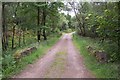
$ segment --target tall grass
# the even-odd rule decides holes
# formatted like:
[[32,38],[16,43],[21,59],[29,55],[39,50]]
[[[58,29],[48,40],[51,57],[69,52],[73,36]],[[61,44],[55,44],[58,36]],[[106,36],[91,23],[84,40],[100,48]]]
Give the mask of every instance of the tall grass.
[[118,74],[118,64],[114,63],[110,63],[109,61],[109,63],[101,64],[98,62],[97,61],[95,57],[91,55],[88,54],[90,54],[87,49],[86,46],[90,45],[94,47],[97,47],[97,49],[100,49],[99,45],[99,41],[94,39],[92,39],[88,37],[81,37],[77,35],[74,35],[74,40],[73,40],[76,46],[80,52],[80,54],[84,57],[84,61],[86,62],[84,62],[87,68],[90,69],[93,74],[98,78],[118,78],[119,77]]

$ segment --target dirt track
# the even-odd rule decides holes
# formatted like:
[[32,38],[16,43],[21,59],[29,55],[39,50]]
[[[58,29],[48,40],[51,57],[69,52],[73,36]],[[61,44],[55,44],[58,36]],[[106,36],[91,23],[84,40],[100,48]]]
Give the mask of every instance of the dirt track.
[[94,77],[90,71],[85,67],[83,59],[79,52],[76,49],[73,44],[72,39],[71,33],[67,34],[64,34],[58,42],[58,43],[53,46],[45,55],[43,58],[37,60],[37,62],[33,64],[29,65],[20,73],[14,76],[13,78],[94,78]]

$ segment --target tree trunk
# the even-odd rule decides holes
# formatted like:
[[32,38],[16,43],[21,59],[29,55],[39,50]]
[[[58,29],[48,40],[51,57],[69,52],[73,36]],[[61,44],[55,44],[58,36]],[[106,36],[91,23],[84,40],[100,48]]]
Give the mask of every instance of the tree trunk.
[[82,26],[80,22],[79,23],[80,35],[83,35],[83,32],[81,26]]
[[15,26],[14,24],[12,31],[13,29],[12,41],[12,49],[16,48],[14,46],[14,42],[15,30]]
[[21,29],[19,29],[19,48],[21,45]]
[[[1,40],[0,45],[0,52],[1,54],[3,50],[2,49],[2,42],[1,44],[2,40],[2,33],[3,35],[2,31],[2,27],[0,27],[0,42]],[[0,12],[2,12],[2,3],[0,3],[0,9],[1,7]],[[0,17],[2,17],[2,13],[0,13]],[[0,24],[2,24],[2,21],[0,19]],[[3,54],[0,55],[1,57],[2,55]]]
[[[37,9],[38,15],[37,20],[37,24],[39,28],[40,22],[40,10],[38,6]],[[37,37],[39,43],[40,39],[41,30],[38,30],[37,33]]]
[[3,51],[7,50],[8,42],[8,41],[7,38],[8,40],[7,36],[8,38],[7,33],[7,28],[5,24],[6,23],[5,18],[5,3],[2,3],[2,33],[3,31],[2,38],[2,47]]
[[[118,33],[118,52],[120,52],[120,28],[119,26]],[[118,9],[120,9],[120,2],[118,2],[117,7],[118,5]],[[120,16],[118,16],[118,20],[120,20]],[[118,56],[120,57],[120,53]],[[119,13],[117,14],[120,14],[120,10]],[[117,24],[120,25],[120,23]],[[119,59],[120,61],[120,58]],[[119,66],[120,68],[120,65]]]
[[54,22],[55,24],[54,19],[52,23],[52,28],[51,32],[54,33],[55,31],[55,27]]
[[[45,26],[46,15],[46,11],[44,7],[43,9],[43,19],[42,17],[43,26]],[[44,41],[45,40],[47,40],[46,31],[44,27],[43,32]]]
[[3,2],[2,7],[2,33],[3,31],[2,40],[2,48],[4,52],[5,49],[5,15],[4,14],[5,10],[5,6]]
[[17,14],[16,11],[17,13],[17,7],[14,12],[15,19],[14,23],[15,21],[14,27],[13,25],[13,29],[12,42],[12,49],[14,49],[15,48],[14,43],[15,30],[16,25],[18,25],[18,22],[16,18]]
[[83,30],[83,36],[87,35],[86,34],[85,27],[85,23],[83,18],[83,26],[82,24]]
[[38,29],[37,33],[37,37],[39,43],[40,41],[40,31]]
[[[77,14],[75,7],[75,3],[74,2],[72,3],[69,2],[69,3],[73,9],[76,17],[77,22],[79,23],[78,26],[80,31],[80,35],[83,35],[82,24],[81,26],[81,21]],[[81,15],[81,12],[80,13]]]
[[25,38],[24,29],[23,32],[23,44],[25,44]]
[[43,32],[44,40],[47,40],[45,29],[43,29]]

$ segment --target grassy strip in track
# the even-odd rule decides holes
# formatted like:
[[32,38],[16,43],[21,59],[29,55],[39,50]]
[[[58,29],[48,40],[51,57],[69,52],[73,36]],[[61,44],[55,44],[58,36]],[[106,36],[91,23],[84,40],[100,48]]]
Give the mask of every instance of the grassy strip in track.
[[50,68],[46,73],[44,77],[47,78],[54,78],[52,77],[60,78],[64,72],[65,71],[66,63],[67,65],[66,59],[67,55],[65,51],[61,51],[63,52],[59,52],[57,53],[54,61],[50,67]]

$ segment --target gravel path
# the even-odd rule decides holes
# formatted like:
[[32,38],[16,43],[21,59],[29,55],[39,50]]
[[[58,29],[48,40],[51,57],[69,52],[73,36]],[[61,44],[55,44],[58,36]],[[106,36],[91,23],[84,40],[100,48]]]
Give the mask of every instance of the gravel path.
[[94,77],[90,71],[85,67],[83,58],[75,47],[72,41],[72,37],[71,35],[73,34],[69,33],[68,34],[64,34],[58,42],[59,43],[57,43],[45,54],[43,58],[38,59],[35,63],[29,65],[22,71],[18,74],[12,77],[15,78],[94,78]]

